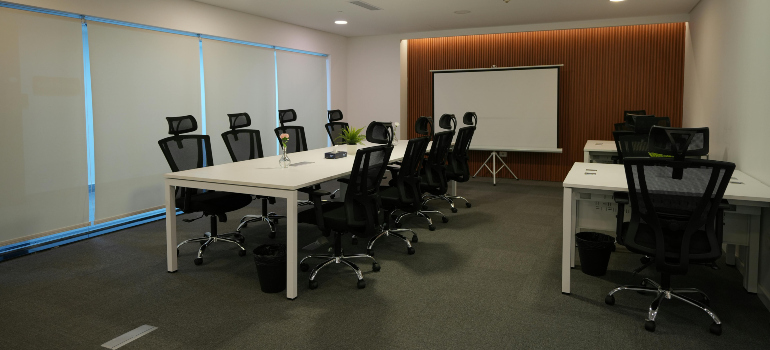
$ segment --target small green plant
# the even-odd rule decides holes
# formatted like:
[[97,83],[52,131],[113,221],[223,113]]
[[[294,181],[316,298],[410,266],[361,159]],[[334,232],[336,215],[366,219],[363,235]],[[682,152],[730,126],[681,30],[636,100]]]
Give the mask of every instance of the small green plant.
[[341,141],[348,145],[363,144],[363,140],[365,139],[365,135],[361,134],[364,128],[355,129],[349,127],[342,130],[340,135],[334,141]]

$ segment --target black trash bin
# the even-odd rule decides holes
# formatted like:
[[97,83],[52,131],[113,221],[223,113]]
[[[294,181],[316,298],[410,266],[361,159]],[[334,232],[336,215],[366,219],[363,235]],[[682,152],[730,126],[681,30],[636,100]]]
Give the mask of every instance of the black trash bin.
[[608,235],[595,232],[581,232],[576,234],[576,241],[579,253],[582,272],[592,276],[602,276],[606,274],[610,256],[614,247],[615,239]]
[[278,293],[284,291],[287,283],[286,277],[287,249],[285,245],[281,244],[266,244],[257,247],[253,251],[254,258],[256,266],[261,289],[264,293]]

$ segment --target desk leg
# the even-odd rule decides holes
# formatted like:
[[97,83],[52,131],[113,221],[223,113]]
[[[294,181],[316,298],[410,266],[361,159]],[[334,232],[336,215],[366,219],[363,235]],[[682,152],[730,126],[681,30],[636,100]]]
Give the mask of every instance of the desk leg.
[[744,287],[751,293],[757,293],[759,270],[760,238],[760,225],[761,215],[751,215],[749,220],[750,220],[749,242],[748,251],[749,251],[746,269],[746,274],[744,277]]
[[450,180],[449,183],[449,195],[452,196],[457,196],[457,182],[453,180]]
[[175,193],[175,186],[170,186],[166,185],[165,191],[166,219],[166,229],[167,251],[167,272],[177,272],[177,243],[176,220]]
[[291,191],[287,197],[287,209],[286,213],[287,233],[287,285],[286,290],[288,299],[295,299],[297,296],[297,268],[298,243],[297,230],[298,225],[297,208],[297,191]]
[[583,162],[586,163],[591,163],[591,160],[590,153],[586,151],[584,151],[584,158]]
[[563,203],[563,241],[562,264],[562,293],[567,294],[571,292],[570,282],[571,276],[571,269],[574,265],[574,248],[575,222],[576,204],[572,197],[573,193],[571,188],[564,188]]

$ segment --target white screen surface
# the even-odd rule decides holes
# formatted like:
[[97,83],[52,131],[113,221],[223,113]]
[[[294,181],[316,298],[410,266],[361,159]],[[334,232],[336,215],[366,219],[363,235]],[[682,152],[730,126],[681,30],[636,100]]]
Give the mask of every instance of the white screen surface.
[[470,148],[476,150],[560,152],[557,145],[558,125],[558,66],[549,66],[540,68],[457,71],[435,71],[433,75],[434,119],[446,113],[455,115],[462,127],[462,115],[470,110],[478,115],[478,124]]

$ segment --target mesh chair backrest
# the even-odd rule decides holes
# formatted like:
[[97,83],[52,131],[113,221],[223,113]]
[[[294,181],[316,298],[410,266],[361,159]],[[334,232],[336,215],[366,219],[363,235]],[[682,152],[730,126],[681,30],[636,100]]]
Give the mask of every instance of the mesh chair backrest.
[[240,128],[244,128],[251,125],[251,121],[250,117],[248,113],[242,112],[244,113],[239,113],[227,114],[229,119],[230,129],[233,130]]
[[366,227],[367,233],[374,233],[377,227],[381,225],[379,212],[381,207],[379,193],[379,188],[393,149],[393,145],[379,145],[371,147],[361,148],[357,150],[351,175],[345,199],[346,216],[348,225],[354,227]]
[[342,135],[342,131],[349,128],[348,123],[344,122],[330,122],[324,125],[326,129],[332,144],[335,145],[344,145],[346,142],[338,138]]
[[454,131],[456,127],[457,122],[455,116],[452,114],[444,114],[440,117],[439,122],[439,126],[443,129]]
[[327,117],[329,122],[335,122],[339,121],[343,119],[343,113],[339,110],[328,110],[328,114]]
[[646,111],[644,110],[632,110],[630,111],[624,111],[623,118],[624,116],[624,121],[629,123],[633,123],[632,115],[646,115]]
[[388,122],[378,122],[374,121],[369,124],[366,131],[366,140],[371,143],[378,144],[386,144],[390,145],[392,143],[394,130],[393,131],[392,123]]
[[433,142],[427,161],[431,165],[440,165],[442,166],[446,164],[446,156],[449,150],[454,135],[454,131],[445,131],[443,132],[437,133],[434,135]]
[[465,125],[469,125],[476,126],[477,124],[477,116],[475,112],[466,112],[463,116],[462,120]]
[[614,126],[614,130],[617,131],[632,131],[634,130],[633,126],[630,125],[624,122],[622,123],[615,123]]
[[648,144],[649,136],[642,134],[638,134],[631,131],[613,131],[613,135],[615,142],[619,158],[622,162],[626,157],[649,157],[648,148]]
[[[721,238],[716,235],[716,216],[719,205],[735,168],[735,164],[726,162],[692,159],[682,161],[662,158],[631,158],[624,161],[632,212],[630,227],[624,239],[624,244],[646,253],[655,254],[656,266],[659,271],[681,274],[686,272],[690,259],[706,260],[718,258],[721,254]],[[655,250],[645,246],[643,235],[638,241],[636,233],[640,224],[647,224],[655,233]],[[705,230],[708,246],[702,244],[691,244],[694,234],[702,235]],[[674,175],[678,169],[683,175],[678,178]],[[705,237],[696,237],[701,243]]]
[[649,136],[649,150],[652,152],[668,155],[680,160],[687,156],[704,156],[709,154],[709,128],[680,128],[660,127],[656,126],[651,128]]
[[469,126],[458,129],[457,136],[452,153],[452,156],[459,159],[460,158],[467,159],[469,147],[476,129],[476,126]]
[[421,116],[416,120],[415,125],[415,132],[420,135],[430,135],[432,130],[432,118]]
[[291,109],[288,109],[284,110],[279,110],[279,121],[281,126],[284,126],[285,123],[296,121],[297,117],[295,110]]
[[[211,143],[208,135],[176,135],[159,140],[158,143],[167,161],[172,172],[175,172],[199,168],[213,165],[213,160],[211,154]],[[185,208],[179,201],[183,199],[186,189],[178,186],[176,190],[177,207]],[[199,190],[195,190],[197,193],[202,192]]]
[[233,162],[237,162],[247,160],[261,158],[263,157],[263,151],[261,142],[261,138],[259,130],[247,129],[241,129],[228,131],[222,134],[223,139],[229,154]]
[[653,126],[657,126],[670,127],[670,118],[666,117],[645,116],[641,115],[632,115],[633,121],[632,128],[634,132],[641,134],[649,134],[650,130]]
[[289,139],[287,143],[287,153],[292,153],[306,151],[308,150],[304,131],[304,127],[300,126],[282,126],[274,129],[276,136],[280,143],[280,135],[284,133],[289,134]]
[[169,128],[168,133],[172,135],[178,135],[188,133],[197,130],[197,123],[195,119],[192,115],[186,115],[188,116],[170,117],[166,118]]
[[398,177],[403,178],[419,176],[420,166],[425,157],[425,152],[430,141],[428,137],[420,137],[418,138],[410,139],[408,142],[407,147],[398,172]]

